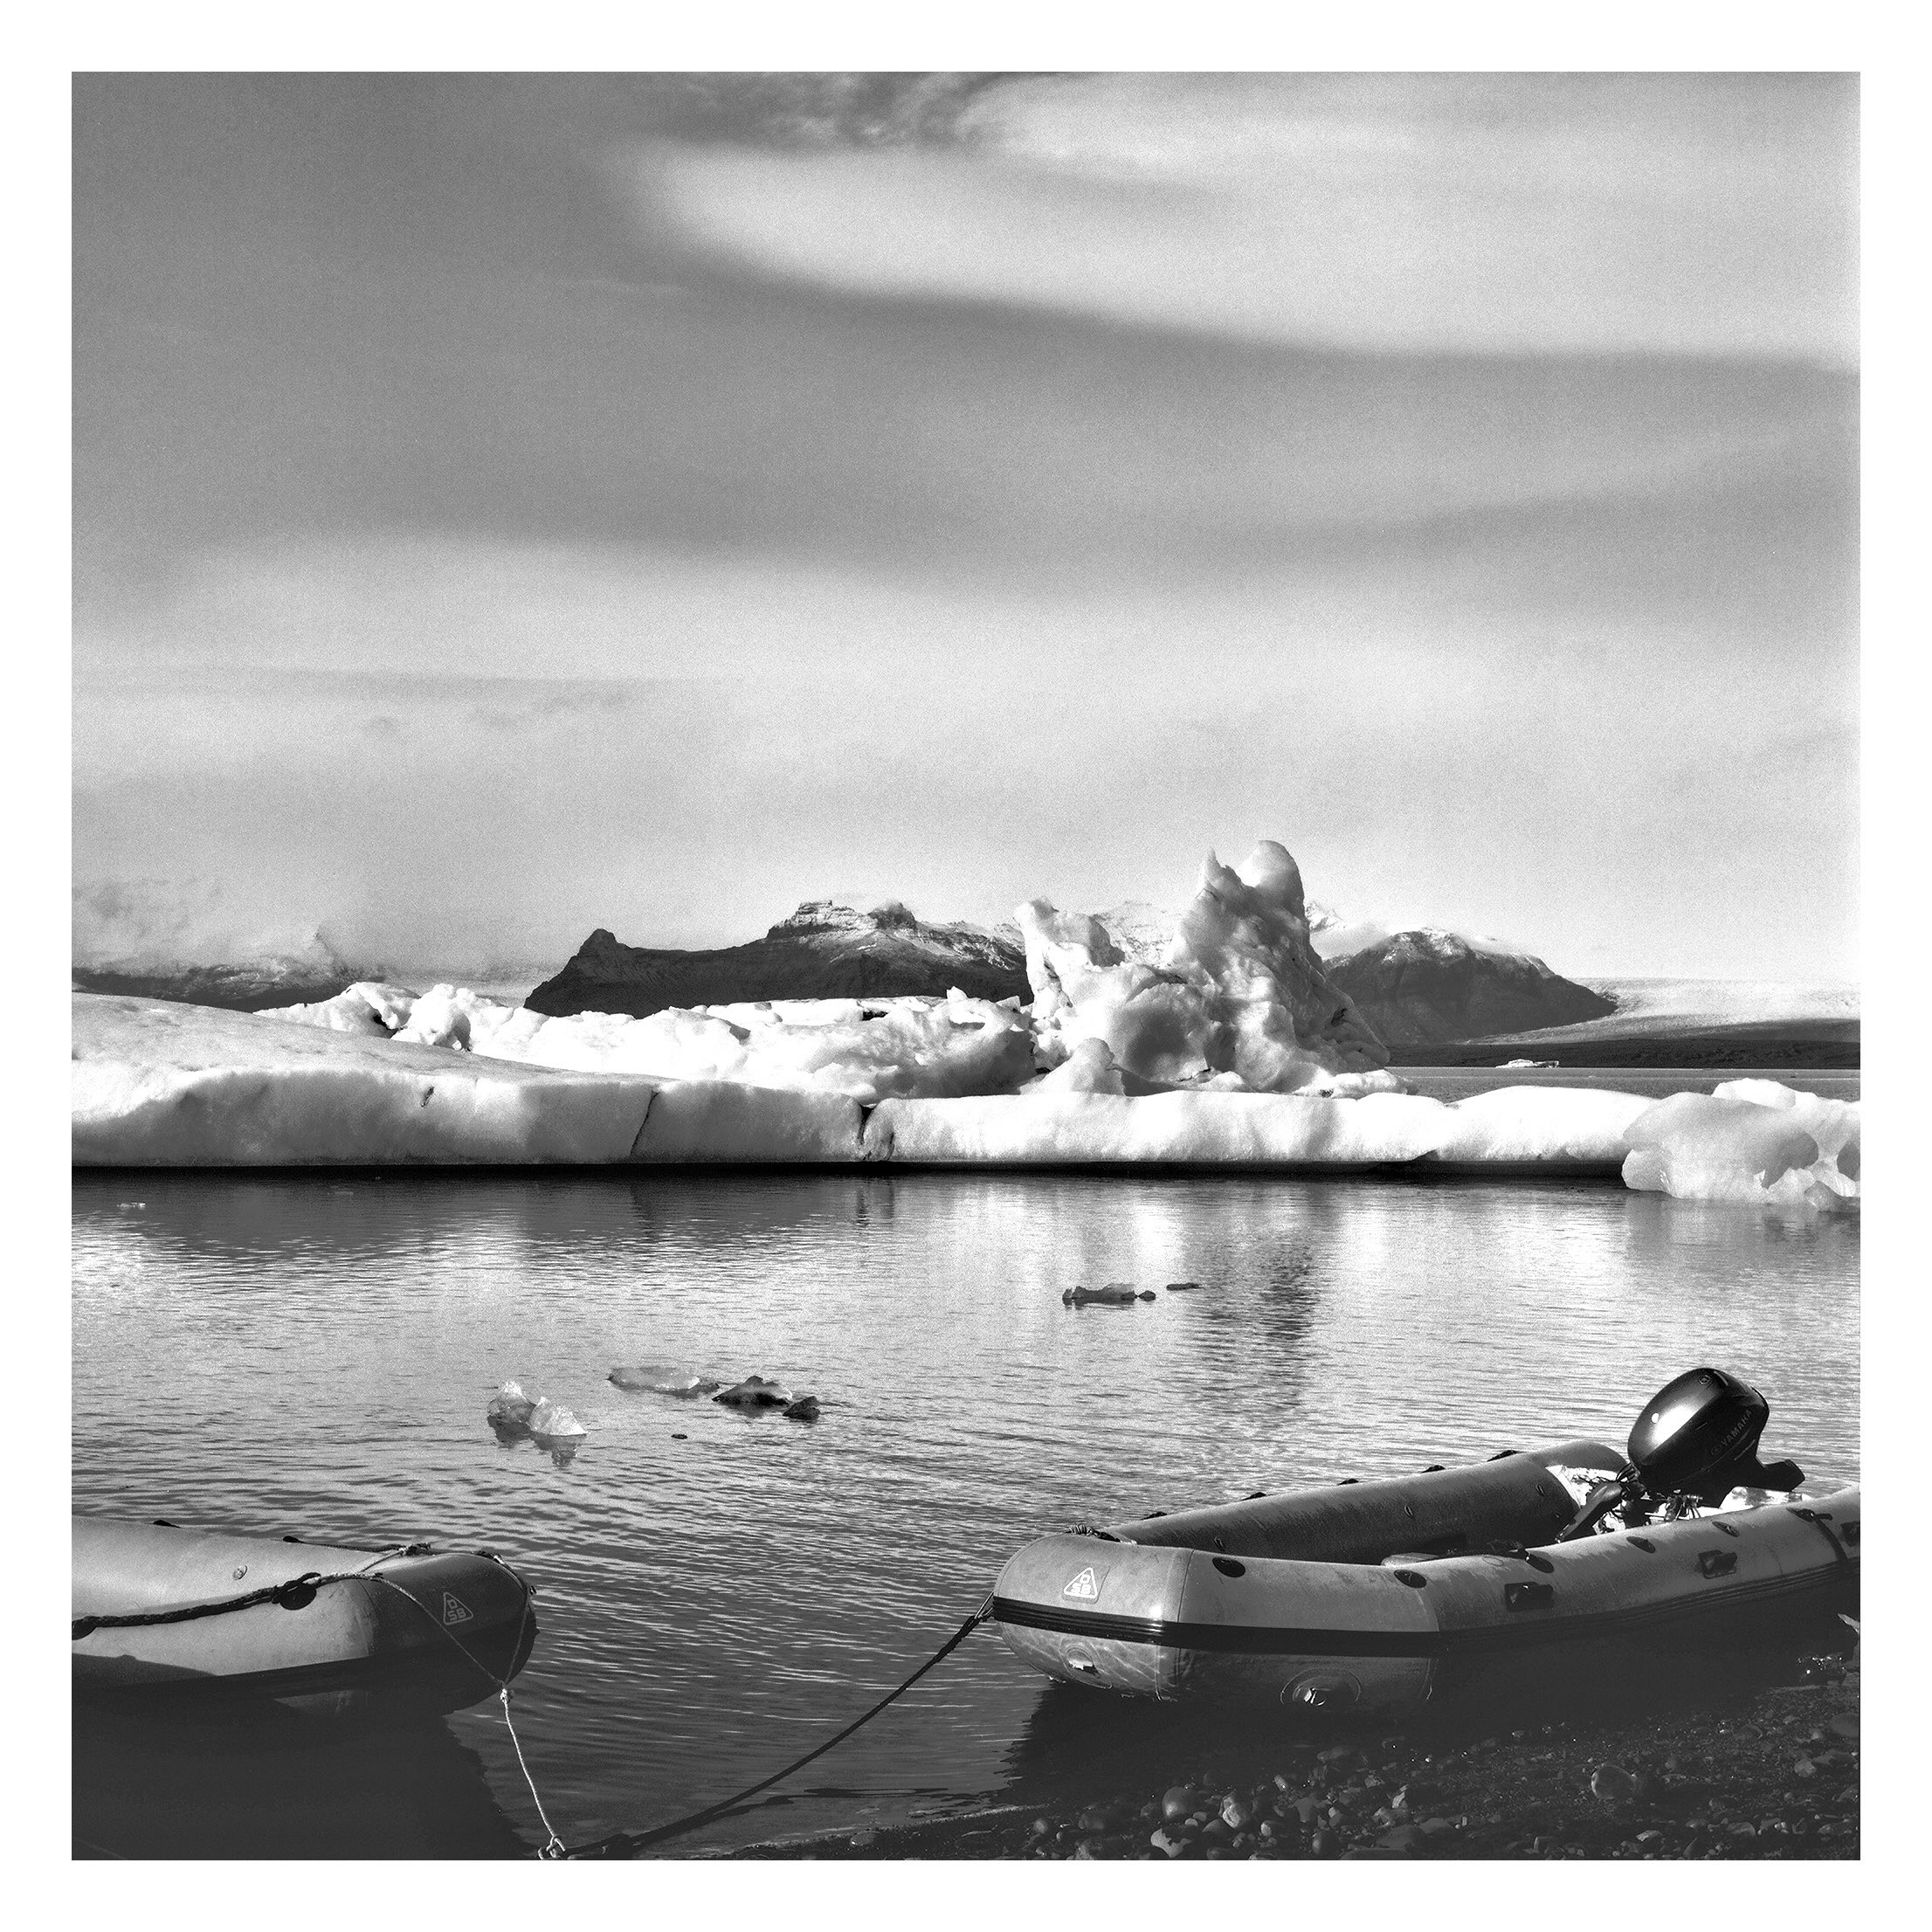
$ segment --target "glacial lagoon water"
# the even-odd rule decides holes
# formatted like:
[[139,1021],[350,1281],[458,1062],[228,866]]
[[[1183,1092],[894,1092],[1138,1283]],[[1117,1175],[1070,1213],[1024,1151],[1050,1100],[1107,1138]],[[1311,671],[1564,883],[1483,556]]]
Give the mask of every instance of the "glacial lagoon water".
[[[1767,1446],[1822,1477],[1858,1473],[1858,1225],[1636,1195],[1610,1183],[913,1174],[238,1175],[77,1174],[74,1196],[74,1485],[77,1509],[372,1544],[415,1536],[494,1547],[537,1583],[541,1640],[515,1693],[516,1727],[553,1822],[569,1842],[661,1822],[753,1781],[853,1716],[957,1626],[1017,1543],[1042,1530],[1341,1477],[1397,1472],[1579,1433],[1620,1442],[1645,1396],[1679,1370],[1708,1359],[1748,1375],[1773,1404]],[[123,1854],[517,1855],[542,1839],[500,1715],[492,1705],[404,1733],[162,1732],[87,1720],[76,1730],[75,1832],[88,1846]],[[1044,1682],[985,1631],[883,1718],[783,1789],[788,1798],[679,1841],[674,1853],[1036,1795],[1129,1751],[1165,1714]],[[734,1377],[756,1370],[821,1397],[816,1424],[616,1389],[607,1370],[644,1362]],[[497,1442],[483,1420],[489,1391],[506,1377],[572,1406],[591,1432],[574,1459]],[[1063,1308],[1064,1287],[1114,1280],[1200,1285],[1128,1308]]]

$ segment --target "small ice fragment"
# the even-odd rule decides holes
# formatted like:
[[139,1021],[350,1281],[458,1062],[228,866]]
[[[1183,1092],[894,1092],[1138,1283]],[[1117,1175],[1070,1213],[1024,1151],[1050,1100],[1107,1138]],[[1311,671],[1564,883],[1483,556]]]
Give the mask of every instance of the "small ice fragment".
[[527,1422],[530,1433],[541,1441],[546,1441],[586,1436],[588,1432],[567,1406],[555,1404],[544,1397],[536,1403]]
[[692,1397],[714,1392],[722,1386],[717,1379],[690,1372],[681,1372],[651,1364],[643,1364],[632,1367],[617,1367],[610,1372],[608,1379],[618,1387],[631,1392],[649,1392],[680,1397]]
[[519,1383],[514,1381],[507,1381],[500,1384],[490,1400],[486,1412],[487,1418],[493,1425],[521,1431],[528,1429],[536,1402],[525,1395]]

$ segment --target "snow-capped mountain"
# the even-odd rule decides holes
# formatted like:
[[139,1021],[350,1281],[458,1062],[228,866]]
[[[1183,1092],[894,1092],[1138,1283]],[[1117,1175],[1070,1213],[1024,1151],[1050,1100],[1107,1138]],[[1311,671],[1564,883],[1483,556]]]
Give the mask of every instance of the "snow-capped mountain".
[[1326,963],[1328,976],[1386,1044],[1396,1048],[1518,1033],[1600,1018],[1617,1011],[1612,999],[1555,973],[1540,958],[1477,946],[1461,935],[1435,928],[1401,932]]
[[978,998],[1029,997],[1025,951],[1018,939],[967,924],[928,924],[895,900],[866,912],[830,900],[804,901],[758,941],[708,951],[626,946],[604,928],[593,932],[561,970],[527,996],[525,1005],[552,1016],[598,1011],[644,1017],[667,1008],[768,1000],[945,994],[952,986]]

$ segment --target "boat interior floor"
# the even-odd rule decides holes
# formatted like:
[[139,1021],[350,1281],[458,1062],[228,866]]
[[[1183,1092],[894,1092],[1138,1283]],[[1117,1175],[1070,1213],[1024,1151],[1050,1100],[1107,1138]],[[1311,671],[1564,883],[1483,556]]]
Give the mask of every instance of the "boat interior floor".
[[1528,1549],[1551,1544],[1570,1521],[1590,1485],[1616,1473],[1626,1460],[1622,1452],[1599,1442],[1579,1439],[1532,1452],[1507,1452],[1486,1463],[1290,1492],[1112,1525],[1109,1535],[1140,1544],[1190,1549],[1228,1556],[1377,1565],[1398,1558],[1405,1563],[1485,1552],[1497,1545]]

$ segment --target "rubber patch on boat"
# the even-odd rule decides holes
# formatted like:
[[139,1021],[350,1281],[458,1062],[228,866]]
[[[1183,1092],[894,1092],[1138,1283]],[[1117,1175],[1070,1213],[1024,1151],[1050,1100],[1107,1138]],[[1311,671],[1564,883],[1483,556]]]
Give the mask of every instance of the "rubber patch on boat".
[[442,1621],[445,1626],[473,1620],[473,1613],[454,1594],[445,1591],[443,1597]]
[[1101,1592],[1101,1585],[1106,1572],[1090,1566],[1085,1569],[1064,1587],[1061,1595],[1065,1597],[1085,1601],[1096,1601]]

